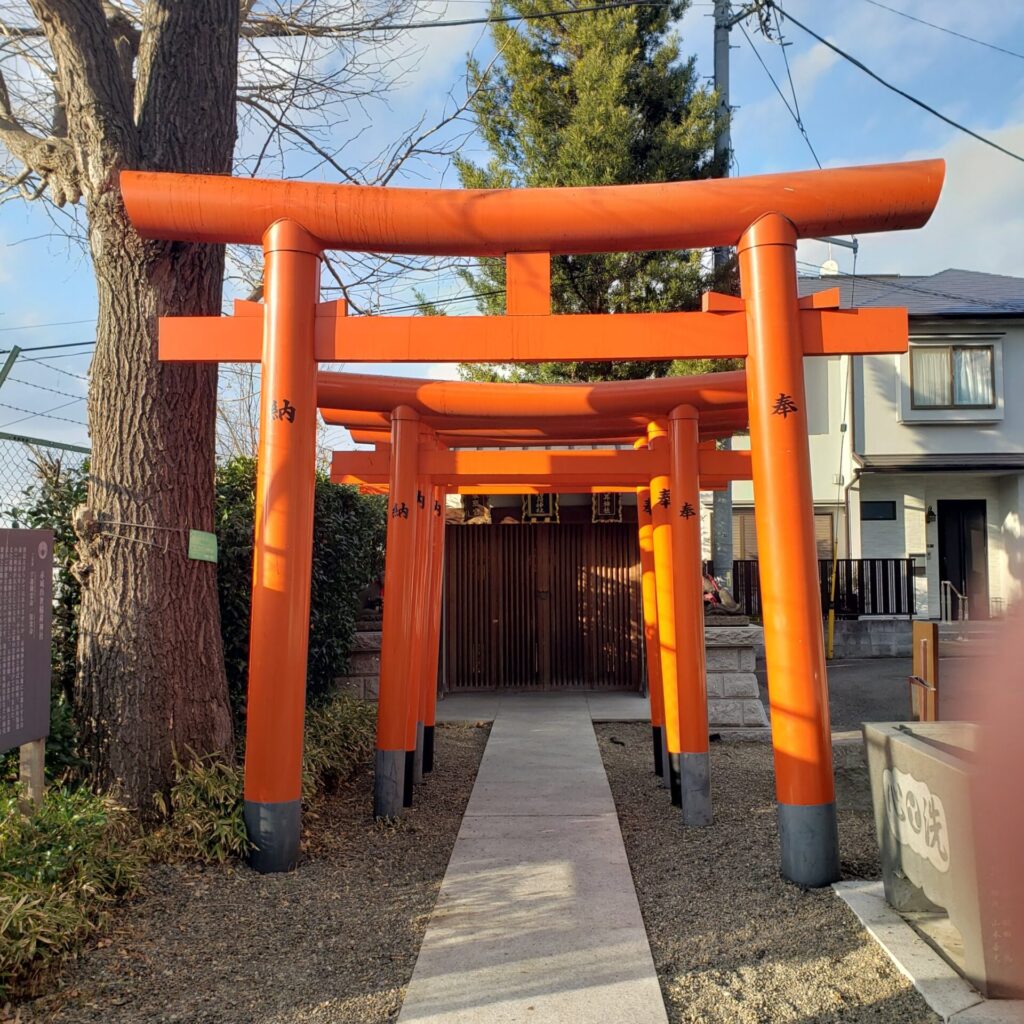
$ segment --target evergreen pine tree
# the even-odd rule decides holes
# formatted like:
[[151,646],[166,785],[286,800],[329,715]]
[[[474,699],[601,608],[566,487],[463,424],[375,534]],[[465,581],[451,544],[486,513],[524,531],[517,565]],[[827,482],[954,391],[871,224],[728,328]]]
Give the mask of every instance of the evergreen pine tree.
[[[473,188],[579,186],[678,181],[719,176],[727,170],[713,155],[718,126],[714,94],[699,81],[694,58],[683,58],[679,39],[671,27],[687,10],[690,0],[675,0],[664,5],[618,7],[563,17],[491,25],[497,57],[487,73],[472,59],[467,72],[479,91],[471,108],[491,157],[485,167],[460,159],[456,166],[463,186]],[[683,310],[696,308],[709,279],[699,252],[669,251],[557,257],[552,260],[552,303],[555,313],[603,313]],[[721,361],[705,367],[700,360],[674,363],[641,361],[554,363],[512,367],[508,375],[517,380],[572,381],[631,378],[726,368]],[[482,313],[504,313],[505,261],[487,258],[462,275],[474,292],[487,293],[479,302]],[[491,16],[528,15],[551,9],[551,0],[492,0]],[[472,364],[461,367],[465,378],[495,379],[494,368]]]

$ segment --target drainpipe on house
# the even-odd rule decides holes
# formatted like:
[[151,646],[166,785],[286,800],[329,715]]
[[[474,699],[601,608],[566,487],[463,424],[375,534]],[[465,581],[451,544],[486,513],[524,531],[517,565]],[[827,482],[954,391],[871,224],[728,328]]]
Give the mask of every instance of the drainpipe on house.
[[[848,408],[847,421],[840,424],[840,431],[849,438],[850,472],[851,479],[844,485],[842,505],[845,513],[848,556],[851,549],[851,533],[849,493],[854,484],[858,481],[861,473],[860,468],[855,466],[853,458],[855,441],[853,432],[849,429],[855,416],[853,358],[847,355],[848,363],[846,402]],[[835,600],[838,554],[838,530],[833,539],[833,559],[827,625],[826,656],[830,661],[834,656]],[[840,459],[840,472],[842,471],[843,459]]]

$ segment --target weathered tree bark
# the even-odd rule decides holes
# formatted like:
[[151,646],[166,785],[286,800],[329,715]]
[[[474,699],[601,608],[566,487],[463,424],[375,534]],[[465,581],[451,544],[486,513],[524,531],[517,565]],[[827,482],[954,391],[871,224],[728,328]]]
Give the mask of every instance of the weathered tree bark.
[[95,0],[31,1],[54,55],[59,93],[78,177],[66,190],[73,195],[77,186],[85,201],[98,296],[97,343],[87,409],[93,450],[88,505],[78,515],[82,579],[77,700],[85,725],[85,746],[97,783],[143,811],[152,807],[152,794],[169,788],[174,758],[226,749],[232,738],[221,642],[215,565],[187,559],[188,529],[213,530],[216,366],[160,363],[157,358],[157,317],[164,315],[217,315],[220,311],[224,250],[219,247],[143,241],[128,224],[117,183],[123,167],[221,174],[230,171],[236,131],[235,110],[239,0],[152,0],[144,5],[141,31]]

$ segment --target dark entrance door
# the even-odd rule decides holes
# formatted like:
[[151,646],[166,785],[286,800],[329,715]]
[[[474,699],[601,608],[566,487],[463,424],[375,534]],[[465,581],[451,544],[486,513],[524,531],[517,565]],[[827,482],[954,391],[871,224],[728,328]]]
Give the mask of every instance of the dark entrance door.
[[[968,598],[970,619],[989,619],[989,602],[986,509],[986,500],[939,500],[937,504],[939,548],[940,581],[948,581]],[[958,613],[955,600],[951,611],[954,616]]]
[[443,636],[445,685],[451,691],[494,689],[535,690],[562,689],[642,690],[643,664],[637,531],[635,524],[585,524],[448,525],[446,535],[445,606]]

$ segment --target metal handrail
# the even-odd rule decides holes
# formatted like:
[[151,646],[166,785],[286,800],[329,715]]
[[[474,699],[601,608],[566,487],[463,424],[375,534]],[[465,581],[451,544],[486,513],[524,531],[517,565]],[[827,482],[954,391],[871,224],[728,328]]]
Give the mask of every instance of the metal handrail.
[[967,595],[960,592],[950,580],[941,580],[940,585],[940,605],[941,617],[943,621],[953,621],[951,614],[953,595],[957,597],[957,608],[958,614],[957,618],[961,621],[969,621],[969,607]]

